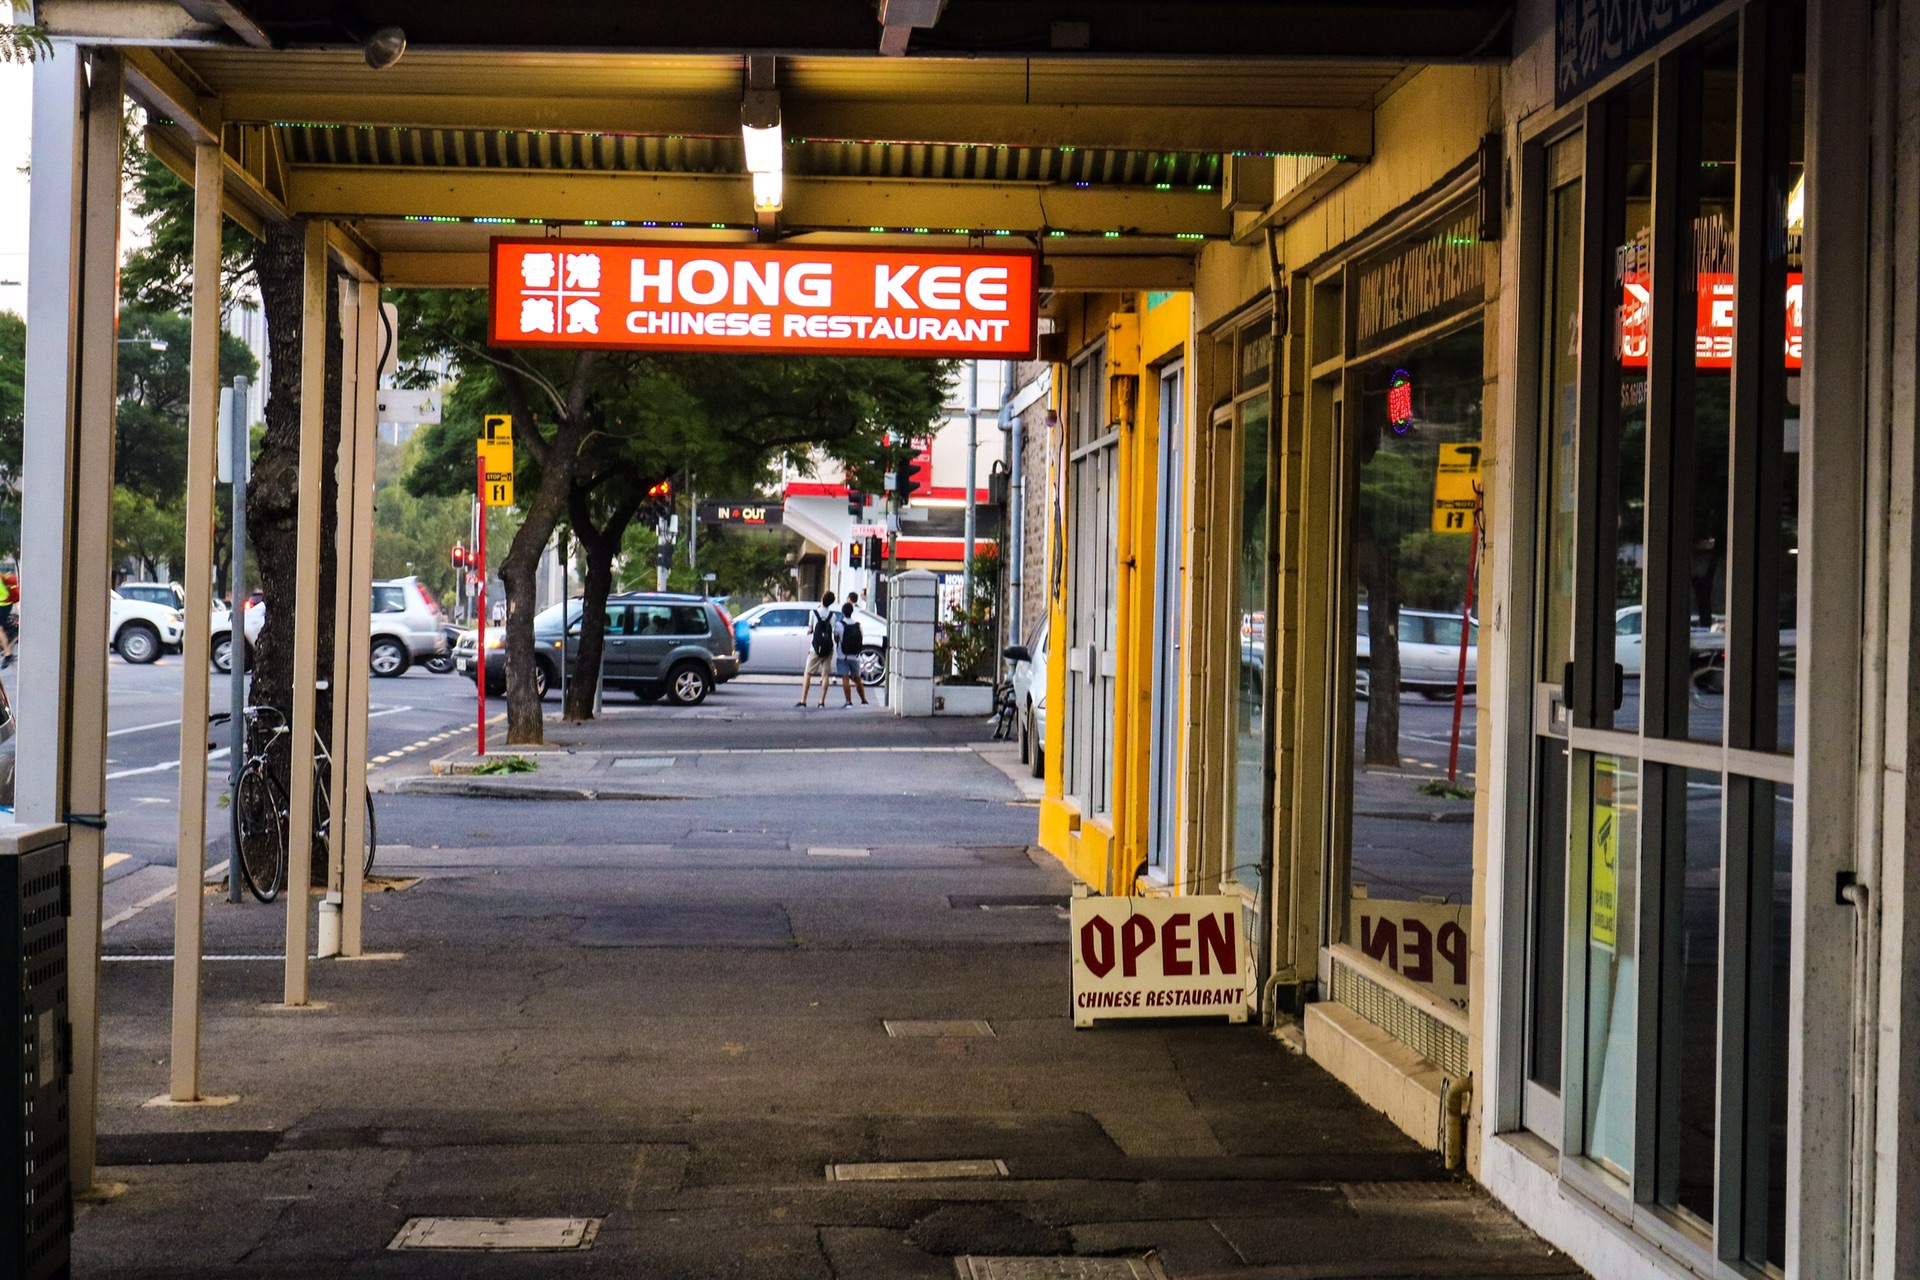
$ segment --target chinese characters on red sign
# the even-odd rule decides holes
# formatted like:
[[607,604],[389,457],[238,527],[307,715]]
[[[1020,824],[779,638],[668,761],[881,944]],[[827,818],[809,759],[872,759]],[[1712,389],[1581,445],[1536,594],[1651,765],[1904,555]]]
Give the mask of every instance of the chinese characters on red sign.
[[575,348],[1009,358],[1029,356],[1035,347],[1038,266],[1033,254],[963,250],[922,252],[833,248],[799,249],[656,243],[496,239],[492,244],[490,337],[494,345]]
[[[1697,275],[1697,311],[1695,333],[1695,367],[1702,369],[1731,369],[1735,313],[1735,285],[1732,273],[1704,272]],[[1632,270],[1623,276],[1621,305],[1617,317],[1616,350],[1624,368],[1646,368],[1648,363],[1651,294],[1647,275]],[[1803,330],[1802,313],[1803,275],[1795,271],[1787,277],[1785,367],[1798,371],[1802,365]]]

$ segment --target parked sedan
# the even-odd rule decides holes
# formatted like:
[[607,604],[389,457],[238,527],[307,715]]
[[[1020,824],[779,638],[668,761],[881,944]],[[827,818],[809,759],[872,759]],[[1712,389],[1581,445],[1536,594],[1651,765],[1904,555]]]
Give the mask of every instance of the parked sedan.
[[[742,670],[749,674],[803,674],[811,646],[811,620],[820,606],[791,602],[769,602],[743,612],[735,625],[746,628],[751,638],[750,655],[742,659]],[[884,618],[856,607],[863,640],[860,667],[862,684],[875,687],[884,680],[887,628]]]

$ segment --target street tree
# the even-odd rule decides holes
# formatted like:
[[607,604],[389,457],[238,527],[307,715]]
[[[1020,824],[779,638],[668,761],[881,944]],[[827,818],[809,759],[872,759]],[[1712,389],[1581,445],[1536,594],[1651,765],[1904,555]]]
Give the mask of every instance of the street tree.
[[[626,411],[615,416],[614,429],[589,436],[569,491],[569,517],[583,556],[582,622],[576,669],[598,670],[603,645],[606,599],[613,582],[613,568],[634,519],[650,509],[650,496],[663,481],[715,493],[754,493],[773,480],[781,464],[806,465],[822,454],[856,470],[884,451],[886,439],[923,434],[940,412],[951,365],[942,361],[843,357],[728,356],[697,354],[609,357],[625,381]],[[564,715],[570,722],[592,718],[592,688],[582,680],[568,686]]]

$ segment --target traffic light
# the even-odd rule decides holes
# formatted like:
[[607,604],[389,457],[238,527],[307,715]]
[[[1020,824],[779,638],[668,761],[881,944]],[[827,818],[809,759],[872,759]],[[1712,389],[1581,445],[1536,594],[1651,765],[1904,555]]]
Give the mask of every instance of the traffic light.
[[919,470],[916,460],[913,456],[907,456],[900,461],[895,470],[893,488],[898,505],[904,506],[909,504],[913,494],[919,487]]
[[860,569],[864,567],[864,550],[865,538],[856,539],[850,544],[849,551],[848,567],[852,569]]
[[451,550],[451,564],[453,568],[458,569],[466,566],[468,557],[466,548],[461,543],[455,543]]
[[670,480],[664,480],[650,487],[646,496],[651,500],[663,504],[670,504],[673,498],[673,487]]
[[847,497],[847,506],[848,514],[857,521],[864,515],[866,503],[866,497],[865,493],[849,490]]

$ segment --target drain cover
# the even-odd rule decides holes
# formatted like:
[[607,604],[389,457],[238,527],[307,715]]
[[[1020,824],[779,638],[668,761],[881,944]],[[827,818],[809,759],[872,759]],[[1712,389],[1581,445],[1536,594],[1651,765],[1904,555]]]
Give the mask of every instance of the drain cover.
[[865,858],[870,856],[870,850],[866,848],[851,847],[813,846],[808,848],[807,852],[809,856],[820,857]]
[[889,1036],[895,1038],[932,1037],[994,1037],[993,1029],[986,1020],[885,1020],[884,1025]]
[[961,1280],[1165,1280],[1165,1273],[1155,1261],[1128,1258],[1030,1257],[982,1257],[962,1256],[955,1259],[957,1273]]
[[1004,1161],[996,1159],[958,1159],[933,1161],[836,1164],[827,1166],[826,1175],[829,1181],[884,1181],[982,1179],[1005,1178],[1009,1173]]
[[670,767],[674,762],[674,757],[634,757],[616,758],[612,763],[612,767],[626,769],[653,769]]
[[584,1250],[590,1248],[600,1226],[599,1218],[493,1218],[423,1217],[410,1219],[387,1247],[391,1250],[543,1251]]

